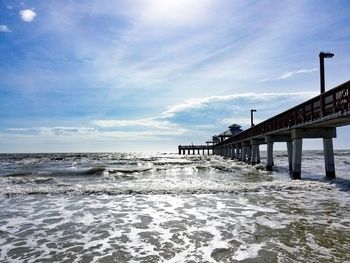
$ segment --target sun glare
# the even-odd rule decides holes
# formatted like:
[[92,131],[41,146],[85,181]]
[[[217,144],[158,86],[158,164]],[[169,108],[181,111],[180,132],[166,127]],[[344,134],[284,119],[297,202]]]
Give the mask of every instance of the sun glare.
[[212,1],[208,0],[199,1],[195,0],[179,0],[175,1],[169,0],[150,0],[145,2],[144,3],[143,10],[141,10],[143,18],[147,21],[153,23],[160,23],[176,25],[180,25],[184,24],[191,25],[195,25],[204,22],[208,18],[211,5]]

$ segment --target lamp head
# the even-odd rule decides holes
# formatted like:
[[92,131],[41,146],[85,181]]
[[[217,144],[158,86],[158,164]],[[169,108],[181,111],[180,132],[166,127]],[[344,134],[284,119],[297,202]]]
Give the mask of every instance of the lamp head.
[[331,58],[335,55],[333,53],[327,52],[320,52],[319,56],[325,58]]

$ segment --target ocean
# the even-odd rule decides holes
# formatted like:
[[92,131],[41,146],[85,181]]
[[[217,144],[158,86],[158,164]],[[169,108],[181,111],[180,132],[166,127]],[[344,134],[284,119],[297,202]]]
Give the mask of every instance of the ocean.
[[254,166],[212,155],[183,155],[163,153],[79,153],[35,154],[0,154],[0,262],[282,262],[350,262],[350,151],[335,151],[336,180],[325,180],[323,151],[303,151],[302,180],[289,180],[287,155],[284,151],[274,153],[274,170],[270,172],[264,170],[264,153],[262,153],[262,163]]

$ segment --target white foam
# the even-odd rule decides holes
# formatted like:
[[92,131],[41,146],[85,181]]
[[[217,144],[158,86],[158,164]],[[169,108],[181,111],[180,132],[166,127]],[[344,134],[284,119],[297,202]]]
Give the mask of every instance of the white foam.
[[246,244],[240,245],[238,249],[233,257],[234,260],[240,261],[251,258],[256,258],[258,255],[259,250],[266,244],[262,243],[260,244]]
[[[260,216],[262,217],[257,217],[256,220],[257,224],[259,224],[268,227],[272,229],[282,229],[286,227],[290,222],[291,221],[287,220],[283,222],[277,221],[278,220],[273,220],[269,219],[264,216],[265,217]],[[287,218],[287,215],[286,216]]]

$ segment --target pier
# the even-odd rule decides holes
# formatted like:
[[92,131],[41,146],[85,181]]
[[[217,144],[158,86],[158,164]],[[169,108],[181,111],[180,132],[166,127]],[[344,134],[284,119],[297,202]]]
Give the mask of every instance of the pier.
[[184,154],[193,155],[198,154],[198,155],[202,153],[202,155],[208,154],[206,155],[214,154],[213,147],[213,145],[179,145],[178,148],[178,152],[181,156],[181,154],[186,155]]
[[[273,147],[275,142],[285,142],[287,147],[289,168],[292,179],[301,179],[302,149],[303,140],[310,138],[319,138],[323,139],[323,143],[325,166],[325,173],[327,178],[335,178],[335,169],[333,147],[333,138],[336,138],[336,128],[350,124],[350,80],[340,85],[311,99],[258,124],[254,125],[250,128],[245,130],[240,130],[240,126],[236,124],[229,126],[230,130],[224,132],[217,136],[213,136],[213,141],[212,150],[214,154],[223,156],[232,159],[254,164],[260,163],[260,150],[259,146],[263,144],[267,145],[267,154],[266,169],[271,171],[274,165],[273,158]],[[180,155],[180,147],[186,146],[179,146],[179,153]],[[187,149],[189,152],[189,148],[181,148],[181,149]]]

